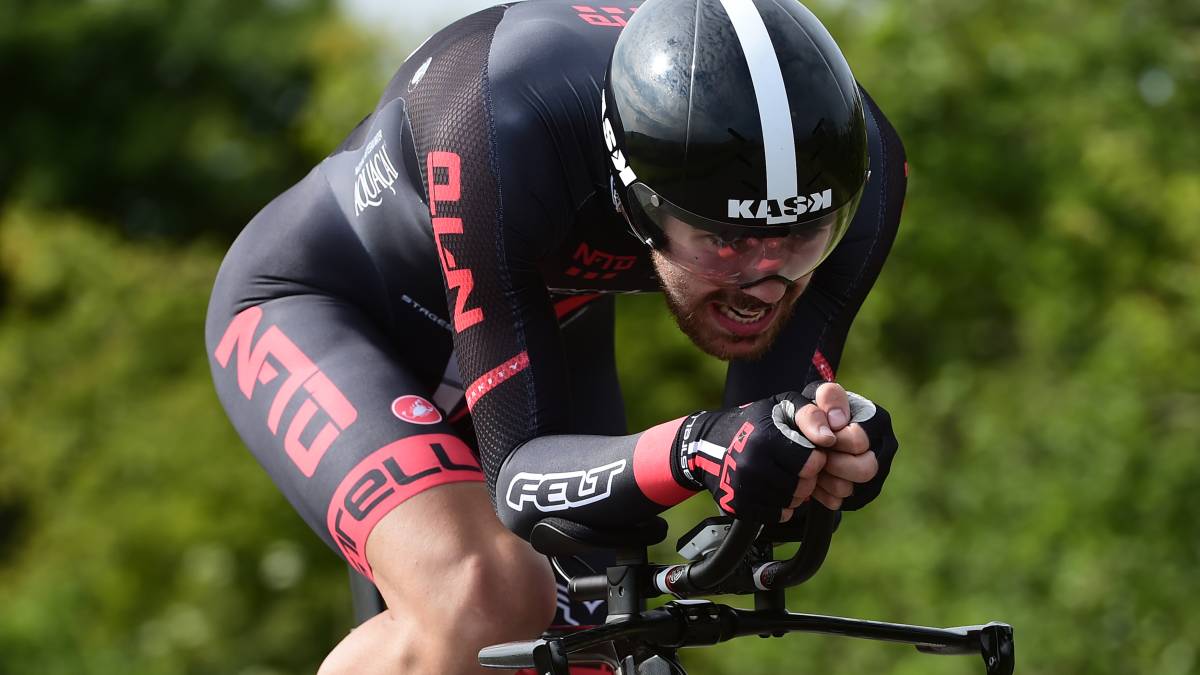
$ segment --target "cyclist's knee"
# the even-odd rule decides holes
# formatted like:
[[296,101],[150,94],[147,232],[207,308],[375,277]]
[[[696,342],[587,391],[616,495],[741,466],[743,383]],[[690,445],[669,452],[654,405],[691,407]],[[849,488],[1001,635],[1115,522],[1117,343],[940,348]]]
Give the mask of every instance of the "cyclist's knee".
[[464,611],[450,620],[469,624],[455,627],[491,642],[534,638],[549,626],[553,619],[556,606],[556,590],[554,576],[546,559],[535,552],[524,542],[513,537],[470,556],[449,576],[458,587],[456,595]]
[[534,638],[552,622],[556,601],[554,577],[546,559],[501,525],[481,484],[441,486],[413,498],[380,521],[368,542],[368,552],[378,585],[393,615],[417,618],[426,630],[462,636],[467,634],[494,641]]
[[362,624],[343,640],[322,665],[319,675],[370,675],[390,673],[481,673],[475,658],[479,649],[490,644],[536,637],[552,621],[555,603],[554,581],[545,559],[514,537],[515,544],[486,545],[448,565],[416,576],[435,593],[418,602],[418,595],[408,594],[405,600],[393,598],[388,610]]

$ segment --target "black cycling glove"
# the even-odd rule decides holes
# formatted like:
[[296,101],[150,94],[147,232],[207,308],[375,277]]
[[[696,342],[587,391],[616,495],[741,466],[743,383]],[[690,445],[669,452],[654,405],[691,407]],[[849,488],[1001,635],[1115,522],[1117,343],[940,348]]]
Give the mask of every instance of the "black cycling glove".
[[676,435],[672,470],[681,484],[697,490],[708,488],[723,511],[754,522],[778,523],[784,509],[790,506],[799,481],[799,475],[815,446],[794,427],[795,412],[813,400],[798,393],[789,392],[751,403],[743,407],[710,412],[702,411],[687,418]]
[[[795,428],[794,420],[797,410],[813,402],[816,390],[823,381],[806,386],[803,393],[787,392],[734,409],[696,413],[685,420],[675,439],[672,470],[679,484],[698,490],[709,489],[722,510],[745,519],[766,524],[776,523],[792,502],[801,470],[816,447]],[[898,448],[888,412],[865,397],[847,391],[850,404],[851,423],[860,424],[868,438],[870,451],[875,453],[880,469],[870,481],[856,486],[853,494],[844,499],[840,511],[860,509],[879,495]]]
[[[840,511],[851,511],[860,509],[878,496],[890,471],[891,465],[898,448],[898,442],[893,431],[890,416],[886,410],[869,399],[853,392],[847,391],[850,417],[850,424],[858,423],[868,437],[869,451],[875,453],[878,464],[878,470],[875,476],[868,482],[856,485],[852,494],[843,500]],[[826,381],[817,381],[805,386],[801,396],[810,399],[815,399],[817,390]]]
[[878,496],[889,473],[895,455],[898,450],[898,443],[893,430],[889,413],[882,407],[863,397],[852,392],[847,392],[850,405],[850,423],[858,423],[867,435],[869,443],[869,451],[874,452],[878,463],[878,472],[869,482],[855,485],[854,492],[842,502],[840,511],[851,511],[860,509]]

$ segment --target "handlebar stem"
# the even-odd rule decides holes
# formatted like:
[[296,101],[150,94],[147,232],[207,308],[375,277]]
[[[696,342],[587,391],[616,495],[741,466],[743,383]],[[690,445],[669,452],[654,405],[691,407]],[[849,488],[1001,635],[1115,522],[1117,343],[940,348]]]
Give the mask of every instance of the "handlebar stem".
[[639,555],[618,555],[617,565],[607,568],[607,616],[606,623],[622,620],[646,610],[646,594],[644,590],[647,584],[643,578],[646,568],[646,554],[644,548]]

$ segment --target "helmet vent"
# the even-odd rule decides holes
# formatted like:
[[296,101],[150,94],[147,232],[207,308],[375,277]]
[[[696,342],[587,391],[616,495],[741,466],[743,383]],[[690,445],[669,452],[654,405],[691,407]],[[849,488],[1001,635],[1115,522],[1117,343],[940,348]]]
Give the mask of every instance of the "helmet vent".
[[[747,139],[732,128],[727,128],[727,132],[742,145],[748,143]],[[754,163],[744,155],[739,154],[735,157],[739,162],[750,168],[754,168]]]
[[[828,133],[823,133],[822,130],[828,120],[823,117],[817,122],[809,136],[814,140],[812,150],[809,155],[809,159],[815,164],[818,157],[825,152],[831,141],[832,134]],[[817,173],[825,173],[821,171]]]

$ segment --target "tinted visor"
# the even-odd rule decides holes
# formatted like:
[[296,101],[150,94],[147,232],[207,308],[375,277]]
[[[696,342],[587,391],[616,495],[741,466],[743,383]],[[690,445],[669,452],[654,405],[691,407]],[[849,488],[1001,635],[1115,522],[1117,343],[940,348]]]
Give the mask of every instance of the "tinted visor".
[[[830,254],[847,230],[859,203],[861,188],[850,201],[833,211],[796,223],[771,225],[750,225],[711,220],[677,207],[641,183],[634,183],[629,191],[640,210],[665,236],[665,244],[658,249],[668,260],[692,273],[722,285],[746,285],[774,275],[793,282],[809,274]],[[769,208],[758,203],[757,209]]]

